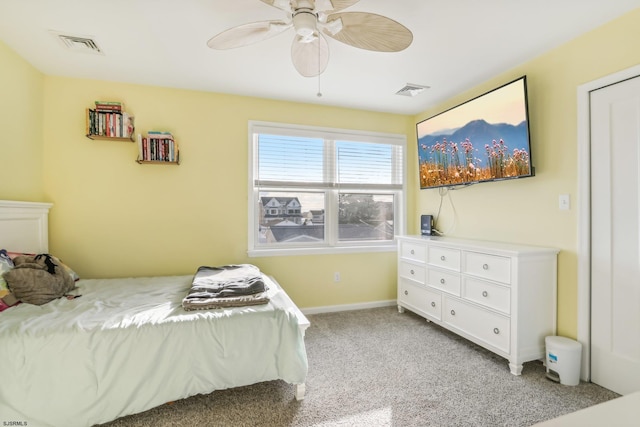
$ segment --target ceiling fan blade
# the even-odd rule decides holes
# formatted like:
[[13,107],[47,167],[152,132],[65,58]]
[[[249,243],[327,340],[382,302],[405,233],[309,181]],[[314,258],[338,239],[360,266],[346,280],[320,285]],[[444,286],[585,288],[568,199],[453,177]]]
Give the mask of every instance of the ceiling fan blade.
[[327,19],[327,24],[322,27],[323,33],[343,43],[366,50],[386,52],[395,52],[403,50],[409,46],[414,38],[412,32],[404,26],[396,21],[381,15],[363,12],[343,12],[329,15]]
[[288,0],[261,0],[262,2],[287,12],[292,12],[291,2]]
[[272,37],[281,33],[291,27],[293,23],[280,20],[273,20],[271,21],[263,21],[246,24],[231,28],[220,33],[210,39],[206,44],[213,49],[230,49],[249,45]]
[[315,10],[319,12],[327,12],[334,11],[336,12],[347,8],[359,2],[359,0],[315,0]]
[[293,42],[291,50],[292,61],[297,71],[304,77],[314,77],[324,72],[328,64],[329,56],[328,44],[326,40],[321,34],[317,33],[317,37],[310,41],[305,41],[300,37],[296,37]]

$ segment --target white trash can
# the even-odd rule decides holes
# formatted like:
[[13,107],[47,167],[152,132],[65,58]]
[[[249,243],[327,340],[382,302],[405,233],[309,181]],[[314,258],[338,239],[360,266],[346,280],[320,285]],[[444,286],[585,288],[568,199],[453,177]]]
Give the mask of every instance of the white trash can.
[[576,341],[565,337],[557,336],[548,336],[545,338],[546,354],[546,376],[550,379],[564,385],[574,386],[579,384],[580,380],[581,356],[582,344]]

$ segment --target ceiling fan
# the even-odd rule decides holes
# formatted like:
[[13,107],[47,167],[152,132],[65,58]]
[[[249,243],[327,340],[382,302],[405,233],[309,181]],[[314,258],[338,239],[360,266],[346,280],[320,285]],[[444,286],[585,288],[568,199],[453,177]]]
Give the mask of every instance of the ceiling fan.
[[264,3],[285,11],[287,15],[286,19],[262,21],[245,24],[228,29],[211,38],[206,44],[212,49],[230,49],[249,45],[272,37],[282,33],[290,28],[294,28],[296,33],[291,50],[292,61],[297,71],[304,77],[314,77],[324,72],[328,64],[329,55],[328,44],[325,35],[348,45],[367,50],[383,52],[396,52],[407,48],[413,40],[413,35],[406,27],[392,19],[377,14],[362,12],[338,12],[355,4],[360,0],[259,0]]

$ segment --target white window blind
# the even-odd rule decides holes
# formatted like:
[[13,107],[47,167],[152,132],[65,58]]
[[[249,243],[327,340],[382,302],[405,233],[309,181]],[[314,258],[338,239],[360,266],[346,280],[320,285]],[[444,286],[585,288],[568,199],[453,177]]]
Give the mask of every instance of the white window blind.
[[371,143],[343,141],[336,141],[336,147],[337,151],[336,155],[337,183],[342,187],[348,186],[362,189],[369,186],[373,186],[377,188],[402,189],[402,164],[403,160],[401,147],[394,144]]
[[316,187],[324,185],[326,181],[324,170],[324,143],[322,139],[263,134],[258,134],[257,152],[258,156],[258,171],[256,182],[257,186],[281,185],[292,186],[309,186]]

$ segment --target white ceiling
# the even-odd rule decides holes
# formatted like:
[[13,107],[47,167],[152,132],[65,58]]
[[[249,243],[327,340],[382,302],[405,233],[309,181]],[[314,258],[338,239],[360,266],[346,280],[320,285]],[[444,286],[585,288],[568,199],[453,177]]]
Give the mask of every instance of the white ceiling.
[[[640,6],[639,0],[362,0],[344,11],[371,12],[387,16],[403,24],[413,32],[414,40],[410,47],[399,53],[380,53],[361,50],[329,39],[330,59],[326,70],[319,78],[304,78],[295,71],[290,59],[293,29],[254,45],[226,51],[211,50],[205,44],[212,36],[233,26],[256,21],[284,18],[285,13],[258,0],[0,0],[0,39],[45,75],[76,77],[234,94],[403,114],[416,114]],[[100,55],[65,50],[50,30],[72,35],[93,38],[105,53]],[[429,90],[413,98],[394,94],[408,83],[430,86]],[[319,85],[322,97],[317,96]]]

